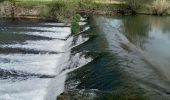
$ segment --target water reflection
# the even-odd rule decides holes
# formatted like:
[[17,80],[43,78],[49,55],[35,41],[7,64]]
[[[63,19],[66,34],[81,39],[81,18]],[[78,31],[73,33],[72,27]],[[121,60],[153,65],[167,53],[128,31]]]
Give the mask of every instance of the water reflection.
[[86,42],[78,47],[73,49],[74,52],[86,51],[90,52],[90,55],[94,57],[94,61],[86,65],[85,66],[70,73],[66,85],[66,91],[63,96],[69,97],[76,100],[76,97],[83,98],[87,99],[87,96],[92,97],[89,99],[110,100],[146,100],[146,98],[150,98],[154,100],[169,100],[170,86],[169,81],[170,69],[169,65],[170,55],[169,48],[170,50],[170,38],[169,34],[170,32],[169,23],[170,17],[162,18],[163,17],[141,16],[128,16],[120,17],[122,16],[111,17],[95,16],[89,22],[93,25],[97,25],[88,33],[93,36]]
[[150,17],[150,23],[153,28],[157,29],[162,30],[163,34],[164,33],[170,32],[170,25],[169,27],[170,21],[169,23],[170,19],[169,17]]
[[143,50],[146,48],[145,45],[146,44],[150,41],[148,40],[152,40],[153,38],[150,33],[154,33],[156,37],[160,37],[162,36],[157,36],[156,32],[159,33],[161,33],[163,37],[166,33],[169,38],[170,28],[169,26],[170,22],[169,23],[170,18],[168,17],[161,17],[145,16],[130,16],[128,17],[122,17],[121,19],[119,18],[122,22],[123,23],[121,27],[121,30],[123,34],[127,37],[129,41],[136,45],[138,47]]
[[123,23],[121,27],[121,29],[124,34],[128,39],[128,40],[136,45],[136,46],[142,48],[140,49],[145,49],[144,45],[147,41],[148,37],[148,32],[149,32],[151,28],[149,22],[149,18],[144,16],[134,17],[136,16],[128,16],[130,17],[125,17],[122,19],[122,23]]
[[169,75],[170,75],[169,70],[170,72],[170,66],[169,68],[170,62],[169,64],[170,54],[169,50],[170,48],[170,20],[169,22],[170,18],[169,17],[165,17],[141,16],[133,17],[126,17],[121,19],[123,23],[123,27],[122,28],[123,32],[130,42],[134,44],[136,46],[141,48],[138,49],[142,49],[145,55],[149,62],[153,63],[153,65],[161,72],[159,73],[164,73],[164,76],[169,80],[170,80]]
[[[79,52],[84,51],[86,56],[91,56],[94,60],[80,68],[74,71],[69,73],[68,76],[66,83],[66,90],[59,98],[58,96],[59,100],[65,99],[63,98],[68,97],[71,99],[93,100],[134,100],[138,99],[141,100],[143,99],[142,95],[138,95],[142,93],[142,91],[138,87],[134,81],[127,76],[126,75],[127,73],[122,69],[127,66],[123,64],[123,63],[125,59],[120,57],[115,52],[119,52],[120,48],[114,48],[119,46],[119,41],[116,40],[126,39],[124,37],[120,37],[116,34],[117,35],[113,34],[117,32],[117,31],[113,29],[119,28],[117,27],[120,26],[121,21],[117,20],[112,21],[112,19],[108,19],[103,17],[92,17],[89,22],[92,27],[90,31],[86,33],[90,35],[90,39],[86,42],[71,50],[74,52]],[[113,54],[112,50],[115,51]]]

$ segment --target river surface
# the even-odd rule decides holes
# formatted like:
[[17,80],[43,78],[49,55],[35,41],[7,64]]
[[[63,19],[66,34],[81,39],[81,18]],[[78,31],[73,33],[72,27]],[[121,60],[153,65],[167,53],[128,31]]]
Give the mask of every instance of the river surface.
[[36,21],[16,21],[0,20],[0,100],[54,100],[58,97],[59,100],[65,98],[72,100],[76,99],[85,100],[91,99],[104,100],[145,100],[149,99],[158,100],[170,100],[170,51],[170,17],[133,16],[116,16],[112,17],[92,16],[87,20],[88,24],[82,23],[82,33],[75,35],[70,35],[70,28],[68,24]]

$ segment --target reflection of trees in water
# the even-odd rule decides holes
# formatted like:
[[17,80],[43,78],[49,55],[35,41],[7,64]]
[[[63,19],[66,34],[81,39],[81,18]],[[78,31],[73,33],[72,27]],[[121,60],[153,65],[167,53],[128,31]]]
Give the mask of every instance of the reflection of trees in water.
[[150,20],[152,28],[154,28],[160,30],[164,33],[170,33],[170,17],[160,17],[156,16],[158,17],[150,17]]
[[149,34],[148,33],[150,30],[151,29],[150,26],[149,22],[148,17],[144,16],[128,16],[130,17],[126,17],[122,19],[122,23],[123,23],[122,27],[121,27],[125,36],[129,39],[129,41],[135,44],[136,46],[142,48],[140,49],[145,49],[144,44],[147,42]]

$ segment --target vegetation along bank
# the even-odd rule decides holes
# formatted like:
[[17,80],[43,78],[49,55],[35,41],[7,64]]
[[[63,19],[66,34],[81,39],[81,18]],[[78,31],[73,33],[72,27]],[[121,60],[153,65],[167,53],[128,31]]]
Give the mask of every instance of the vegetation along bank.
[[125,15],[134,15],[138,14],[155,15],[168,15],[170,14],[169,5],[170,5],[169,0],[104,0],[106,1],[100,0],[51,0],[34,0],[30,1],[26,0],[0,0],[0,17],[3,18],[31,18],[42,19],[60,21],[66,22],[71,21],[72,17],[73,16],[77,13],[84,14],[91,14],[110,15],[120,14]]

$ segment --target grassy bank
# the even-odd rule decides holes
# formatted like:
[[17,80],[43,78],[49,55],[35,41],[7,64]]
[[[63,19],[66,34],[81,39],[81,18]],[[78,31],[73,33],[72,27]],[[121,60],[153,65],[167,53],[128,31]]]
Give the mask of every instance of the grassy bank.
[[[34,12],[34,16],[33,19],[36,15],[36,19],[38,17],[45,19],[48,19],[60,21],[71,21],[72,17],[77,13],[86,14],[114,14],[116,9],[118,9],[122,4],[119,0],[115,1],[116,0],[106,0],[105,2],[102,0],[14,0],[15,2],[15,14],[16,16],[14,17],[20,17],[20,18],[24,16],[25,17],[29,16],[29,17],[33,15],[28,13],[26,14],[19,14],[21,13],[20,10],[18,11],[16,10],[20,9],[25,9],[28,11],[30,8],[30,11],[34,11],[36,9],[41,9],[35,14]],[[7,7],[4,9],[11,9],[9,1],[4,0],[4,1],[9,3]],[[5,12],[10,12],[10,10],[6,11],[4,11],[4,15],[5,17],[10,15],[9,13],[7,16]],[[4,4],[2,4],[1,8],[3,9]]]
[[128,13],[127,11],[131,10],[136,12],[137,13],[155,14],[156,13],[163,13],[165,14],[169,12],[170,0],[68,0],[34,0],[16,0],[17,3],[21,5],[21,4],[30,5],[48,5],[55,2],[55,3],[59,3],[64,2],[68,4],[72,4],[80,9],[76,9],[82,11],[86,10],[88,12],[93,12],[101,10],[105,11],[106,13],[110,11],[115,11],[116,9],[119,13],[121,9],[122,11],[123,9],[124,13]]
[[[14,0],[15,2],[15,10],[20,9],[25,9],[26,7],[26,10],[31,9],[30,11],[39,10],[35,13],[34,11],[35,16],[38,17],[45,19],[48,19],[60,21],[71,21],[71,20],[76,13],[85,14],[96,14],[109,15],[120,14],[127,15],[136,14],[163,15],[169,15],[170,13],[169,4],[170,6],[169,0],[104,0],[106,1],[100,0]],[[19,11],[15,11],[15,15],[19,15],[16,17],[21,17],[20,15],[28,16],[30,15],[18,14],[20,13]],[[9,3],[9,9],[11,8]],[[5,1],[7,0],[2,0]]]
[[109,1],[104,2],[100,0],[72,0],[68,1],[64,0],[43,0],[45,1],[39,0],[34,0],[30,1],[22,0],[18,0],[16,3],[18,7],[33,7],[38,6],[42,8],[40,13],[39,16],[40,17],[46,18],[54,20],[63,21],[71,21],[71,20],[76,13],[87,14],[114,14],[116,9],[120,7],[122,4],[121,5],[118,1],[116,2],[107,2]]

